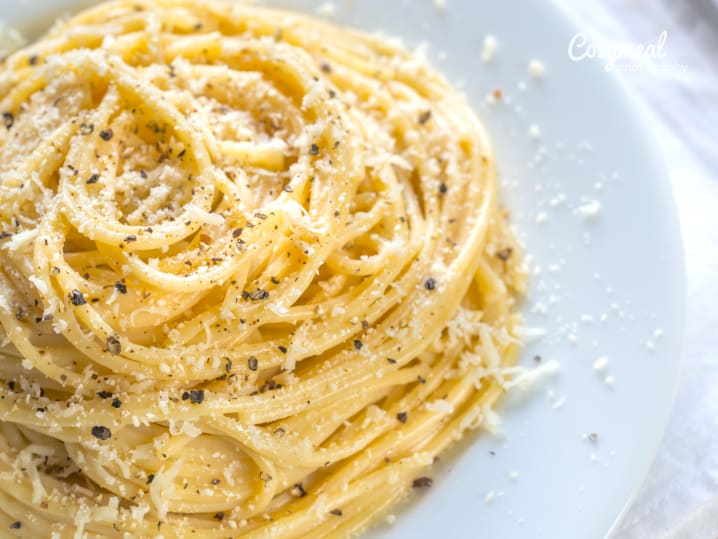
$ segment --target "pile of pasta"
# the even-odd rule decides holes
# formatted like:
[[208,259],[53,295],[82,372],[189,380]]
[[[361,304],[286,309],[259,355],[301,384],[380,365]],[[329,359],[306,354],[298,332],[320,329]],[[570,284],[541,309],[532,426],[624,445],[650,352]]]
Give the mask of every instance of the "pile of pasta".
[[28,537],[343,537],[360,532],[411,491],[432,485],[429,468],[435,457],[469,430],[492,422],[494,403],[511,384],[518,344],[516,302],[524,287],[524,271],[506,216],[498,202],[494,158],[487,135],[463,97],[424,61],[393,42],[288,12],[206,0],[139,0],[104,3],[58,24],[40,40],[6,57],[0,72],[0,531]]

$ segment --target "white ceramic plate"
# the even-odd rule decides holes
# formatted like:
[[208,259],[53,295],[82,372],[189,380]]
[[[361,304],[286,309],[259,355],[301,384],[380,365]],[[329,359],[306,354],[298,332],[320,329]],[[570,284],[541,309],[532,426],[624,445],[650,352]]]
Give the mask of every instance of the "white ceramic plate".
[[[455,538],[600,538],[607,534],[641,482],[654,456],[673,398],[683,323],[683,266],[677,221],[669,186],[648,133],[641,129],[629,102],[610,75],[596,61],[570,62],[567,51],[570,39],[578,30],[553,7],[539,2],[450,0],[442,10],[431,0],[337,0],[333,20],[402,37],[410,43],[428,42],[430,56],[453,81],[463,81],[465,92],[488,127],[496,147],[506,203],[534,261],[533,289],[525,305],[526,325],[545,328],[548,335],[526,347],[523,362],[530,364],[536,354],[561,361],[561,371],[525,394],[514,394],[502,402],[503,434],[497,436],[483,432],[460,445],[434,469],[435,487],[401,509],[397,523],[372,531],[372,538],[434,538],[446,533]],[[87,0],[2,0],[0,18],[23,27],[41,28],[62,12],[93,3]],[[499,41],[495,59],[489,65],[479,61],[483,39],[489,32]],[[313,12],[323,2],[310,0],[278,0],[267,3]],[[547,70],[542,80],[531,79],[526,67],[533,58],[542,60]],[[498,88],[503,92],[501,102],[488,106],[484,97]],[[592,365],[601,356],[609,358],[605,371],[596,372]],[[528,136],[531,123],[541,128],[539,141]],[[593,218],[580,213],[596,209],[601,209]],[[595,443],[585,437],[592,432],[599,436]]]

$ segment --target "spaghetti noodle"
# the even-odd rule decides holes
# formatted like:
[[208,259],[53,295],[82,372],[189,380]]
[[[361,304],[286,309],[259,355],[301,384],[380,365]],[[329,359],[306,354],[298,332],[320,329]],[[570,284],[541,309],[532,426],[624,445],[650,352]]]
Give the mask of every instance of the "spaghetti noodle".
[[412,489],[432,484],[425,472],[435,457],[469,430],[488,423],[493,404],[507,387],[517,349],[515,299],[525,284],[515,243],[497,199],[493,154],[487,136],[461,95],[430,67],[394,43],[291,13],[206,0],[138,0],[104,3],[54,27],[44,38],[5,59],[0,77],[0,249],[0,529],[28,537],[342,537],[361,531]]

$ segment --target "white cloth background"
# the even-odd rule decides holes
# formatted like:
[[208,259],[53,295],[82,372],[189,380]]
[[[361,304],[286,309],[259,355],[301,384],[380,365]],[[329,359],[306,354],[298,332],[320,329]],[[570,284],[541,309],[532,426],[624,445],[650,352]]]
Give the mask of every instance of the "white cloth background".
[[[637,497],[611,539],[659,538],[672,539],[715,539],[718,535],[718,3],[714,0],[609,0],[600,2],[559,0],[562,7],[573,17],[579,28],[597,42],[615,45],[656,42],[662,30],[667,30],[664,59],[647,61],[644,70],[620,73],[619,77],[632,94],[647,106],[651,129],[667,164],[678,208],[684,241],[687,272],[687,319],[679,390],[665,436],[653,466]],[[686,72],[661,69],[661,64],[684,64]]]

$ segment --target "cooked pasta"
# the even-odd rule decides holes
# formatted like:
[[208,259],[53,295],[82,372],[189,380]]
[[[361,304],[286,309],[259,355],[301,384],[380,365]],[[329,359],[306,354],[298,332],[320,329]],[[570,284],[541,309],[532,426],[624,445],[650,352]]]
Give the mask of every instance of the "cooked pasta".
[[494,157],[487,135],[463,97],[424,61],[395,43],[293,13],[207,0],[139,0],[103,3],[55,26],[45,37],[5,58],[0,73],[0,334],[0,532],[30,537],[267,537],[298,538],[345,537],[362,531],[412,490],[431,485],[429,468],[436,456],[470,430],[492,421],[494,403],[510,385],[518,345],[516,299],[525,286],[520,257],[497,194]]

